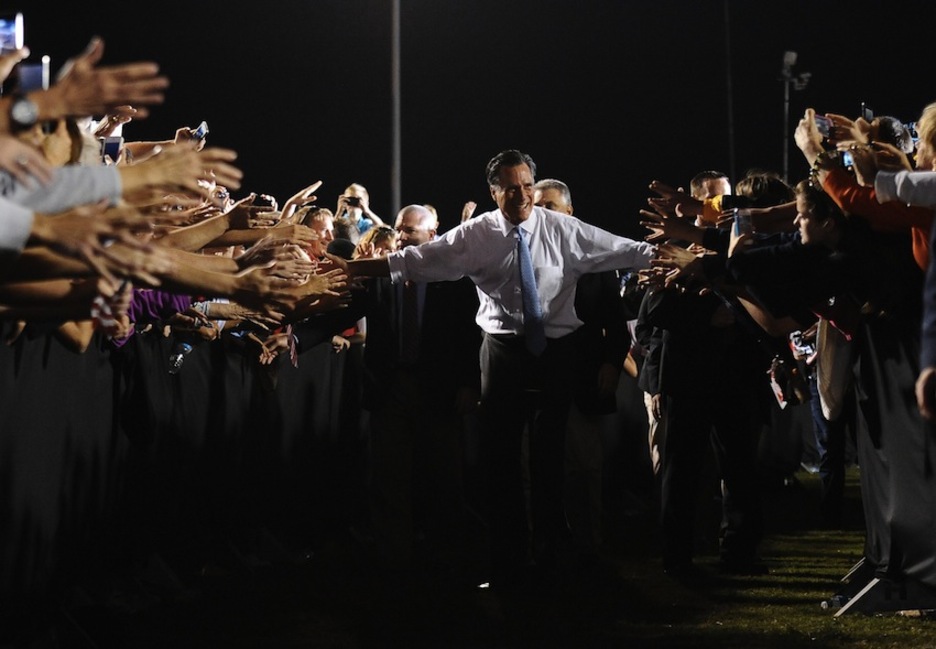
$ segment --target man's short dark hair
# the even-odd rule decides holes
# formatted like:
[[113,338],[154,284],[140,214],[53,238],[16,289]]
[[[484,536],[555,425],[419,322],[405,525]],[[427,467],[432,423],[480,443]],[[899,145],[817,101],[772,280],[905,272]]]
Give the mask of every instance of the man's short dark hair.
[[795,200],[795,190],[784,181],[778,173],[771,171],[753,169],[748,171],[744,178],[737,182],[735,188],[735,195],[749,199],[749,207],[762,208],[783,204]]
[[500,169],[504,167],[512,167],[526,164],[529,168],[533,177],[535,178],[536,172],[536,165],[529,155],[514,149],[510,149],[501,152],[489,161],[486,168],[486,177],[489,186],[498,186]]
[[877,118],[878,126],[878,131],[877,136],[879,141],[891,144],[906,154],[912,153],[914,149],[913,139],[911,134],[905,125],[897,118],[890,116],[881,116]]
[[695,175],[690,182],[690,195],[696,198],[701,190],[706,180],[715,180],[723,178],[727,179],[729,177],[725,173],[715,170],[706,170]]
[[351,241],[356,244],[359,240],[360,236],[360,231],[355,223],[345,216],[342,216],[334,219],[334,235],[335,239],[346,239]]
[[817,222],[824,222],[831,219],[838,225],[844,223],[846,218],[840,208],[822,188],[818,187],[808,178],[799,182],[795,188],[795,196],[801,197]]

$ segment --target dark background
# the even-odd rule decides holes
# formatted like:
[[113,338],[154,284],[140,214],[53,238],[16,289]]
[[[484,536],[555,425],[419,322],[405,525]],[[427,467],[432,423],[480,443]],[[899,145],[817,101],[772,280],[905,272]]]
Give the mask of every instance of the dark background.
[[[751,166],[781,171],[784,146],[782,60],[785,49],[800,54],[794,71],[813,74],[805,90],[791,92],[789,134],[806,106],[856,117],[862,100],[877,112],[912,121],[936,95],[929,82],[925,29],[936,13],[932,1],[866,2],[700,0],[637,2],[618,0],[401,0],[402,64],[402,204],[430,202],[439,209],[444,230],[456,224],[464,201],[477,200],[479,213],[492,207],[483,174],[485,163],[502,148],[521,148],[537,160],[539,178],[556,177],[570,184],[578,216],[619,233],[642,237],[637,215],[653,179],[684,186],[697,171],[716,167],[739,177]],[[319,203],[333,208],[338,194],[353,181],[370,189],[373,210],[391,222],[391,0],[116,2],[69,3],[33,0],[5,4],[4,11],[23,11],[32,60],[49,53],[54,72],[96,33],[105,39],[104,65],[153,59],[172,80],[164,105],[153,108],[151,118],[126,125],[124,135],[131,140],[169,138],[179,126],[209,122],[209,144],[237,149],[245,176],[243,190],[273,194],[282,202],[300,188],[320,179]],[[793,183],[807,174],[806,164],[791,142],[789,174]]]

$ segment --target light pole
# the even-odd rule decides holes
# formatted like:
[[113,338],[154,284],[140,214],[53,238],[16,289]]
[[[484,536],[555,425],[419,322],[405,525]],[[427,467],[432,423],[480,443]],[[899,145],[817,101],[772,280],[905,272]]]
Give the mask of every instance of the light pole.
[[789,116],[790,90],[791,84],[796,91],[802,90],[806,87],[811,76],[811,72],[804,72],[797,74],[793,74],[793,67],[797,60],[797,53],[793,51],[785,51],[783,57],[783,63],[780,80],[784,83],[783,137],[783,155],[782,176],[784,181],[788,183],[789,139]]

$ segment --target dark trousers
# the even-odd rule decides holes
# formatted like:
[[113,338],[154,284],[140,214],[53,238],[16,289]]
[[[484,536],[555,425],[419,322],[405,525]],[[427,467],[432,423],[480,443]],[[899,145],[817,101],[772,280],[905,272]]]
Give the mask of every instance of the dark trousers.
[[836,420],[831,421],[826,419],[822,411],[816,372],[810,374],[809,381],[811,398],[810,405],[815,434],[816,448],[819,460],[819,473],[821,485],[820,500],[820,510],[821,522],[825,525],[835,527],[841,525],[845,474],[846,435],[849,425],[854,430],[855,401],[853,391],[843,411]]
[[[522,337],[485,334],[481,349],[482,390],[481,409],[481,427],[482,459],[486,481],[487,515],[491,540],[492,570],[496,578],[504,576],[529,562],[531,555],[538,563],[547,565],[555,560],[558,546],[569,536],[563,506],[563,487],[565,432],[571,398],[571,379],[575,365],[575,334],[549,340],[547,348],[539,358],[526,351]],[[525,427],[529,427],[529,471],[530,479],[529,510],[525,493],[522,443]]]
[[426,533],[428,549],[438,559],[451,560],[466,557],[473,549],[469,541],[480,536],[475,528],[470,527],[471,518],[463,487],[461,446],[465,420],[454,411],[454,397],[447,403],[432,402],[435,393],[430,382],[444,380],[439,377],[428,377],[414,369],[400,369],[390,374],[382,401],[371,410],[370,424],[371,476],[370,504],[376,544],[381,557],[390,568],[408,567],[414,559],[414,542],[416,530],[420,528]]
[[722,559],[741,563],[753,561],[763,531],[761,500],[757,475],[756,450],[761,424],[756,408],[751,407],[754,397],[747,394],[731,400],[711,395],[680,395],[667,397],[663,405],[667,432],[662,451],[661,482],[661,521],[664,537],[663,552],[664,568],[676,568],[691,562],[693,552],[695,513],[701,471],[707,446],[711,443],[722,482],[722,519],[720,529],[720,547]]

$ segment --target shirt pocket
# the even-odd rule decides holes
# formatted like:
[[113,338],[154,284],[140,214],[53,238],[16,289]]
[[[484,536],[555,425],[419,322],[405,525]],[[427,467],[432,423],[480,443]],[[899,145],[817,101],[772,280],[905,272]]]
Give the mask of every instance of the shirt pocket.
[[543,266],[535,268],[534,274],[536,278],[538,292],[542,302],[546,302],[550,301],[556,297],[562,288],[563,276],[562,268],[555,266]]

